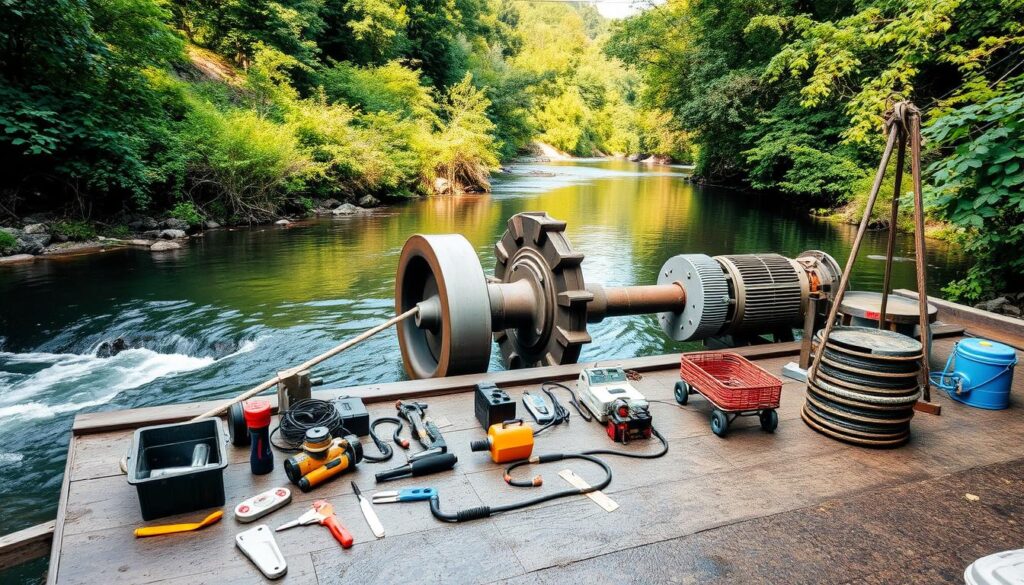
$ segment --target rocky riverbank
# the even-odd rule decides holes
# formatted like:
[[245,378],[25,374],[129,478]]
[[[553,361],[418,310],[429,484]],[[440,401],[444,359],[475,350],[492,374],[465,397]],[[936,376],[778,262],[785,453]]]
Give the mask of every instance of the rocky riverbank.
[[[188,221],[173,217],[158,218],[141,214],[127,214],[101,222],[86,222],[57,218],[50,214],[34,214],[0,228],[0,265],[33,262],[37,257],[92,253],[120,247],[135,247],[157,253],[180,249],[188,239],[201,237],[205,231],[223,228],[222,224],[213,220]],[[230,223],[230,227],[270,224],[286,227],[299,220],[311,217],[344,217],[370,213],[372,209],[381,206],[381,201],[371,196],[364,196],[356,204],[330,199],[314,201],[312,208],[265,222]]]
[[1024,318],[1024,292],[1018,293],[1013,293],[1005,292],[993,299],[976,304],[975,308],[1017,318]]

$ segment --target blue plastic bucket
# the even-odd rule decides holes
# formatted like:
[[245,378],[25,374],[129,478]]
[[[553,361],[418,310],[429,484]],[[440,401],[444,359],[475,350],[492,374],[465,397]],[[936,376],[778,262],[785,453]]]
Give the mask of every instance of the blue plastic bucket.
[[953,399],[973,407],[994,410],[1008,408],[1014,366],[1017,362],[1016,352],[1011,346],[984,339],[971,338],[962,340],[956,344],[943,371],[932,375],[932,383],[945,390]]

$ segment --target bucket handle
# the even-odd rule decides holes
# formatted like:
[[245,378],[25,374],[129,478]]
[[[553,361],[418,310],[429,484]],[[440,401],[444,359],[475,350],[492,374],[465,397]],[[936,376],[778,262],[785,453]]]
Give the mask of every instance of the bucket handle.
[[[1013,362],[1008,364],[1000,371],[985,381],[966,388],[963,387],[964,376],[952,369],[957,351],[960,342],[958,340],[954,345],[943,371],[938,373],[933,373],[929,376],[931,383],[947,392],[948,395],[952,390],[957,396],[962,396],[970,393],[973,388],[984,386],[994,381],[1006,373],[1012,370],[1018,361],[1015,358]],[[952,382],[945,382],[946,378]]]

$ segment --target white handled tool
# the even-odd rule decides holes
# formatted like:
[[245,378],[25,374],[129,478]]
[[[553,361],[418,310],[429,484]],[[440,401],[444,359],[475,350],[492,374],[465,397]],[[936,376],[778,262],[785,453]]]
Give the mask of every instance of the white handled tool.
[[287,571],[287,563],[274,538],[273,533],[267,525],[260,525],[236,535],[236,545],[256,566],[268,579],[276,579],[284,575]]
[[278,487],[264,492],[243,501],[234,508],[235,517],[240,522],[245,523],[254,521],[282,507],[291,501],[292,494],[288,488]]
[[364,497],[353,480],[352,485],[354,492],[360,503],[360,507],[365,518],[375,537],[380,538],[385,537],[385,531],[383,526],[375,512],[370,501]]

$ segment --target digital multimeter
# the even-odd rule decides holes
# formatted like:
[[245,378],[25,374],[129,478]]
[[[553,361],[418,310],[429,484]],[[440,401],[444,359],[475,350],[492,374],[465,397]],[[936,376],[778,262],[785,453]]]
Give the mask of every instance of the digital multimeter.
[[540,395],[524,392],[523,397],[523,401],[524,405],[538,424],[545,424],[551,421],[554,417],[554,411],[553,406]]

